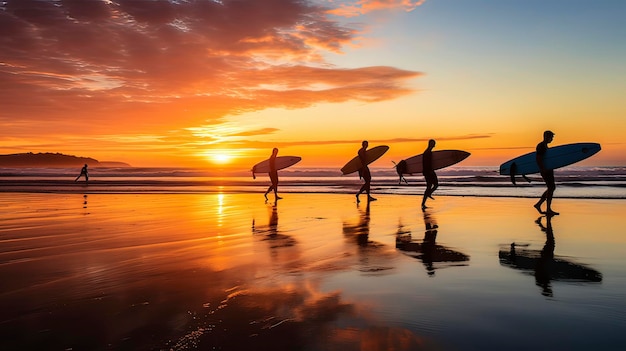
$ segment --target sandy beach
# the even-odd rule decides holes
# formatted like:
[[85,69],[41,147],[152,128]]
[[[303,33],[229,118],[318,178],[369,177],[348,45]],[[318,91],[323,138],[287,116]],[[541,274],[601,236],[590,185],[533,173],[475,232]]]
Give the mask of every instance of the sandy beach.
[[72,194],[0,193],[0,349],[105,350],[479,350],[491,349],[618,350],[626,343],[626,236],[625,200],[555,199],[554,208],[562,214],[551,218],[540,217],[532,205],[536,199],[440,196],[422,213],[419,196],[382,194],[372,204],[356,204],[353,194],[286,194],[277,204],[265,202],[260,193],[158,194]]

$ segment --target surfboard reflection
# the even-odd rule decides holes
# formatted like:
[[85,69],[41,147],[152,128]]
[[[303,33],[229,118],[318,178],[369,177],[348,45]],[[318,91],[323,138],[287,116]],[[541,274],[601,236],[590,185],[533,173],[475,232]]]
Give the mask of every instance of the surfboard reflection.
[[437,244],[436,240],[439,228],[435,218],[427,208],[423,213],[425,226],[424,238],[420,241],[412,239],[411,232],[406,230],[399,224],[396,236],[396,248],[400,250],[407,255],[415,258],[421,260],[425,267],[428,275],[434,277],[436,269],[458,266],[468,266],[465,262],[469,261],[469,256],[465,254]]
[[[555,240],[552,225],[552,216],[541,216],[535,221],[546,236],[546,242],[541,250],[534,250],[526,249],[527,245],[512,243],[509,250],[499,250],[499,258],[501,265],[523,271],[524,274],[534,275],[535,279],[536,285],[540,287],[542,295],[549,297],[553,297],[552,281],[590,282],[602,282],[602,274],[597,271],[582,264],[573,262],[565,258],[554,255],[555,245]],[[546,219],[545,227],[542,222],[543,217]]]

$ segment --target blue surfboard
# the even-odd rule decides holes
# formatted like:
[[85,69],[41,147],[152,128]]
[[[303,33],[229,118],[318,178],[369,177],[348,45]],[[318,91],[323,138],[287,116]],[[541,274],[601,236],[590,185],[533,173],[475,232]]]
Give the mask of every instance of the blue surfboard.
[[[567,166],[588,158],[600,151],[602,147],[597,143],[574,143],[548,148],[544,160],[545,167],[548,169],[555,169]],[[516,175],[525,175],[541,172],[536,161],[536,152],[531,152],[508,161],[502,164],[499,171],[501,175],[510,175],[512,178]]]

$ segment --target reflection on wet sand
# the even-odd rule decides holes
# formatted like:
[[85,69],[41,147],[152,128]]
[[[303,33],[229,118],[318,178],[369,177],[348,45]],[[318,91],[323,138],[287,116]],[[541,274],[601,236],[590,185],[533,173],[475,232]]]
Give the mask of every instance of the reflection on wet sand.
[[374,247],[382,245],[369,240],[369,234],[370,230],[369,226],[370,222],[370,206],[369,201],[366,206],[365,210],[363,210],[360,204],[356,204],[359,211],[359,220],[357,224],[350,224],[344,222],[343,229],[343,233],[345,237],[349,240],[353,240],[358,246],[364,248],[369,246]]
[[[0,276],[3,283],[0,293],[0,350],[48,349],[109,350],[275,350],[384,349],[411,350],[428,342],[407,329],[384,324],[359,301],[345,296],[341,289],[323,289],[321,282],[329,271],[318,274],[316,262],[330,254],[301,247],[317,235],[325,241],[340,241],[337,230],[319,233],[325,222],[311,219],[316,226],[301,225],[302,212],[276,206],[249,207],[250,199],[257,195],[216,194],[207,196],[124,196],[90,195],[90,215],[78,210],[76,201],[56,201],[57,207],[50,206],[47,197],[40,196],[8,214],[0,214],[0,233],[4,235],[0,249]],[[338,270],[347,271],[354,268],[344,260],[337,260]],[[22,208],[29,209],[24,219],[16,219]],[[331,257],[342,256],[333,251]]]
[[282,250],[280,249],[295,248],[298,241],[291,236],[281,233],[278,228],[278,202],[274,202],[271,206],[267,206],[269,214],[268,224],[259,226],[256,225],[256,219],[253,219],[252,230],[253,235],[260,235],[262,239],[261,240],[269,245],[270,255],[273,261],[288,264],[294,264],[299,258],[299,253],[295,250]]
[[356,244],[358,248],[357,255],[359,261],[360,271],[370,274],[378,275],[383,274],[393,268],[391,261],[392,259],[385,245],[375,241],[370,240],[370,201],[365,203],[365,209],[362,208],[363,204],[357,202],[357,208],[359,212],[359,221],[355,224],[351,224],[347,222],[343,222],[343,234],[347,242]]
[[[598,285],[598,290],[570,285],[572,299],[546,305],[521,274],[511,274],[492,258],[502,240],[503,231],[515,224],[527,225],[536,237],[536,225],[520,211],[529,207],[512,199],[450,198],[436,213],[439,227],[431,213],[417,217],[418,207],[407,208],[410,197],[384,197],[369,208],[362,202],[356,209],[343,195],[294,194],[276,204],[263,204],[256,194],[89,194],[88,210],[82,208],[85,199],[82,194],[50,194],[0,195],[0,340],[0,350],[297,350],[483,350],[515,340],[515,349],[526,350],[543,344],[547,349],[593,349],[593,340],[607,340],[608,350],[623,345],[624,308],[623,257],[624,238],[618,230],[591,238],[586,233],[602,224],[621,229],[625,221],[615,203],[593,203],[584,212],[574,200],[566,214],[578,210],[576,218],[558,217],[567,232],[568,252],[593,258],[611,284]],[[463,269],[449,269],[437,279],[428,279],[419,262],[405,255],[414,254],[434,271],[446,265],[438,255],[437,232],[472,253],[473,264]],[[419,252],[396,249],[396,237],[410,236],[412,231],[420,238],[425,224],[424,240],[406,242],[419,245]],[[489,223],[495,213],[513,214]],[[460,254],[465,261],[450,262],[454,265],[468,264],[466,255]],[[552,225],[541,220],[548,233]],[[554,342],[546,346],[542,342],[547,338]],[[563,210],[569,200],[559,201]]]
[[435,218],[427,208],[423,212],[425,227],[424,239],[421,242],[413,240],[410,231],[405,230],[401,224],[399,225],[396,237],[396,248],[404,252],[405,254],[418,259],[422,261],[426,269],[429,276],[435,276],[435,269],[454,266],[468,266],[465,262],[469,261],[469,256],[441,245],[436,244],[436,240],[439,227]]
[[[500,263],[505,266],[520,270],[527,274],[534,274],[537,286],[542,288],[542,295],[549,297],[553,296],[551,281],[599,282],[602,282],[602,274],[595,270],[574,262],[563,257],[555,257],[554,253],[555,247],[555,240],[552,225],[552,220],[553,216],[540,216],[535,222],[546,236],[546,241],[542,250],[532,250],[518,247],[526,247],[529,245],[512,243],[509,250],[500,250],[499,255]],[[545,227],[542,222],[543,217],[547,220]]]

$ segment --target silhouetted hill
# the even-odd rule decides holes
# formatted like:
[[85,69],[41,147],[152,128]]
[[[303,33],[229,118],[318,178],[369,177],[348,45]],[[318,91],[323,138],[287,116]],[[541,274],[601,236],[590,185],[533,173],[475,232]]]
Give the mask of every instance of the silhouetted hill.
[[61,153],[34,153],[29,153],[12,154],[4,155],[0,155],[0,167],[81,167],[85,164],[87,164],[91,167],[130,167],[130,165],[122,162],[100,162],[92,158],[60,154]]

